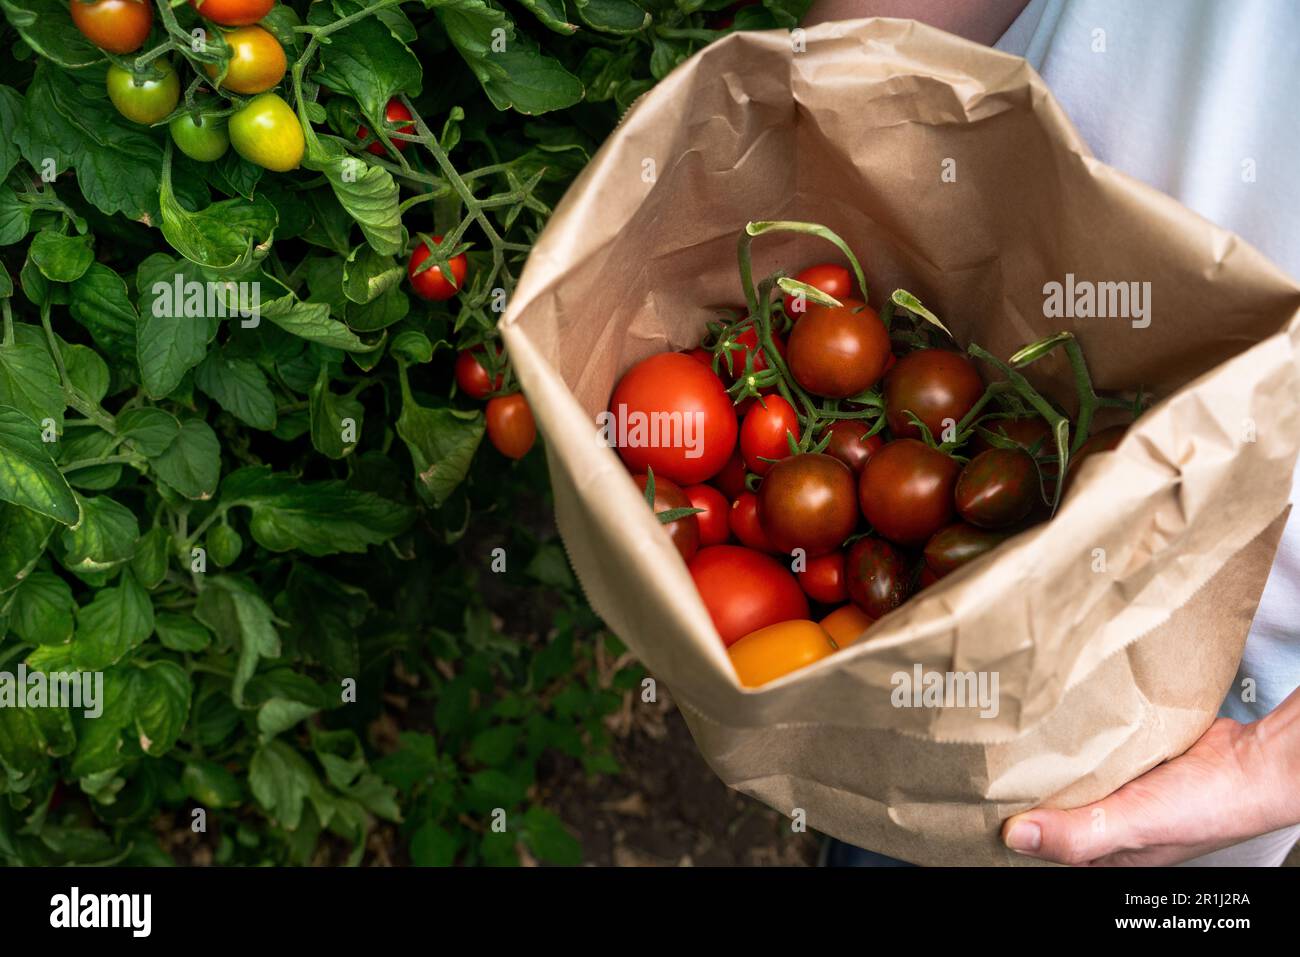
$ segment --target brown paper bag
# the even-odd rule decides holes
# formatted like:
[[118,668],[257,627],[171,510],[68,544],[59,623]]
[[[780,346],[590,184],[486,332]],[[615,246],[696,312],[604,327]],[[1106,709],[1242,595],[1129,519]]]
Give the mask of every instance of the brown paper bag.
[[[536,246],[502,325],[511,356],[545,437],[560,530],[591,603],[681,704],[700,749],[724,781],[823,832],[921,864],[1021,863],[999,843],[999,823],[1019,809],[1086,804],[1188,747],[1209,725],[1231,680],[1279,537],[1300,436],[1300,290],[1255,250],[1166,197],[1095,160],[1027,63],[908,21],[872,20],[730,36],[694,56],[638,102],[570,190]],[[1000,356],[1062,328],[1079,337],[1099,390],[1149,389],[1160,399],[1113,453],[1089,461],[1057,516],[934,586],[874,626],[868,639],[757,691],[742,691],[685,567],[643,503],[614,451],[597,443],[595,422],[620,374],[647,354],[697,345],[715,305],[741,301],[735,242],[747,220],[820,221],[843,236],[864,262],[873,303],[904,286],[944,319],[962,347],[974,341]],[[1150,319],[1044,317],[1044,285],[1069,276],[1085,281],[1150,283]],[[978,707],[895,708],[890,692],[919,666],[925,673],[974,672],[999,676],[998,713],[981,718]],[[755,276],[835,257],[833,248],[804,238],[762,237],[755,244]],[[1033,384],[1068,403],[1073,388],[1063,356],[1030,366]]]

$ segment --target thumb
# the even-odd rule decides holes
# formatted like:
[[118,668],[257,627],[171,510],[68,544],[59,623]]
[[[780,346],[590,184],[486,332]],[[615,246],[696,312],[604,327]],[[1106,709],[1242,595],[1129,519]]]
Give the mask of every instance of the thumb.
[[1085,864],[1117,851],[1140,846],[1127,816],[1122,813],[1121,802],[1113,797],[1072,810],[1057,810],[1040,808],[1012,816],[1003,824],[1002,837],[1007,847],[1025,855],[1071,865]]

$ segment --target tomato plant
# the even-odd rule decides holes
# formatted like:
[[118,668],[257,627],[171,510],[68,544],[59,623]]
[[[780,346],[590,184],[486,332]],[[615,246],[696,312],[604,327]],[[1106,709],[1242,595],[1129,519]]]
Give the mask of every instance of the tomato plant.
[[145,0],[70,0],[71,18],[77,29],[92,43],[102,49],[115,54],[128,54],[140,49],[150,34],[153,22],[153,4]]
[[493,380],[479,358],[484,354],[482,349],[466,349],[460,351],[457,357],[455,368],[455,379],[460,390],[470,397],[477,399],[485,399],[494,391],[499,390],[503,385],[504,374],[499,372]]
[[[439,265],[423,266],[432,255],[430,246],[422,241],[416,246],[409,259],[407,272],[413,289],[421,298],[431,301],[443,301],[453,298],[462,287],[468,271],[468,261],[464,253],[458,253],[447,260],[450,279]],[[442,236],[432,236],[434,246],[442,244]]]
[[[394,98],[389,100],[385,107],[384,116],[389,134],[394,132],[409,135],[416,134],[415,126],[409,122],[413,117],[410,111],[400,100]],[[379,156],[387,156],[387,151],[382,142],[377,138],[366,147],[369,153]],[[393,145],[400,151],[404,151],[409,147],[409,142],[401,139],[393,139]],[[371,135],[365,126],[359,126],[356,135],[359,140],[365,140]]]
[[[104,677],[103,714],[88,721],[74,708],[0,708],[0,865],[217,865],[578,863],[583,854],[552,788],[560,761],[595,777],[619,770],[610,719],[637,691],[643,673],[585,603],[552,525],[544,459],[536,450],[513,464],[489,448],[487,403],[455,385],[455,356],[476,349],[499,397],[519,392],[495,328],[530,249],[565,190],[631,102],[711,37],[703,10],[615,3],[576,9],[475,3],[437,10],[411,0],[58,2],[3,2],[6,61],[0,99],[0,463],[23,462],[21,474],[0,467],[0,672],[86,670]],[[403,277],[417,237],[436,235],[473,262],[457,295],[425,301]],[[394,99],[408,111],[406,149],[372,153],[356,132],[381,120]],[[798,9],[752,12],[758,27],[795,26]],[[508,834],[480,826],[499,807],[509,822]],[[207,809],[207,832],[190,831],[190,811]],[[267,91],[235,94],[242,72]],[[729,435],[717,467],[735,451],[735,413]],[[507,42],[509,70],[486,37]]]
[[688,567],[701,598],[724,644],[731,645],[746,635],[772,624],[809,617],[807,599],[791,572],[773,558],[750,549],[731,545],[720,545],[700,550]]

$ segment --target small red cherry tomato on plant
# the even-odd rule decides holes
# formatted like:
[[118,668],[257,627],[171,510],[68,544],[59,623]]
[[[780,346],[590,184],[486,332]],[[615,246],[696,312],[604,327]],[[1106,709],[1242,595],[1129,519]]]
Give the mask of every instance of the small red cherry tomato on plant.
[[[427,243],[421,242],[412,253],[408,265],[408,275],[412,288],[421,298],[431,301],[444,301],[453,298],[463,285],[468,269],[467,257],[462,253],[452,257],[449,262],[453,282],[446,278],[440,266],[434,265],[423,271],[417,272],[420,266],[431,256]],[[442,236],[432,236],[435,245],[441,245]]]
[[744,636],[767,626],[781,622],[809,618],[807,599],[791,572],[774,558],[746,548],[728,545],[701,549],[688,566],[699,594],[724,644],[731,645]]
[[536,438],[536,428],[533,415],[525,397],[520,393],[489,399],[486,410],[486,426],[488,436],[494,446],[504,455],[513,459],[522,459],[533,446]]
[[[417,129],[413,123],[403,123],[413,118],[409,110],[398,98],[391,98],[385,107],[385,118],[390,128],[390,132],[397,132],[408,135],[414,135]],[[378,156],[387,156],[387,151],[382,142],[378,138],[367,146],[368,152]],[[392,139],[393,145],[400,151],[405,151],[410,144],[408,140]],[[359,126],[356,136],[360,140],[364,140],[370,135],[366,126]]]
[[482,353],[482,349],[477,347],[473,349],[466,349],[459,352],[455,366],[455,378],[460,390],[471,398],[483,400],[492,392],[501,388],[504,376],[499,372],[493,382],[488,373],[481,363],[479,357]]
[[760,475],[765,475],[773,465],[773,461],[788,457],[790,453],[787,432],[797,441],[800,437],[800,427],[797,416],[792,406],[779,395],[765,396],[762,404],[754,404],[746,414],[740,430],[740,449],[748,470]]
[[709,485],[699,484],[687,487],[683,490],[690,501],[690,507],[701,509],[695,516],[700,530],[700,545],[704,547],[725,544],[730,537],[729,518],[729,505],[725,496],[717,489]]

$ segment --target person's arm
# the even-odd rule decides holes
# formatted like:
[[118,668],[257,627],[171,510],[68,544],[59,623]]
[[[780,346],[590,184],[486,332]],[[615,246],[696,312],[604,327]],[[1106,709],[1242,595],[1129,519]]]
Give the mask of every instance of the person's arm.
[[826,21],[879,17],[914,19],[977,42],[992,45],[1006,30],[1027,4],[1028,0],[815,0],[802,25],[809,26]]
[[1181,862],[1300,822],[1300,692],[1299,688],[1270,714],[1251,725],[1220,718],[1186,753],[1151,770],[1097,803],[1069,811],[1036,809],[1013,816],[1005,822],[1002,833],[1005,844],[1020,853],[1065,864],[1088,865],[1165,865]]

